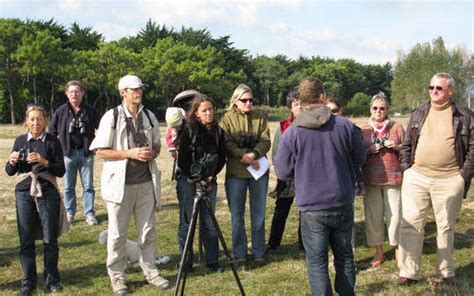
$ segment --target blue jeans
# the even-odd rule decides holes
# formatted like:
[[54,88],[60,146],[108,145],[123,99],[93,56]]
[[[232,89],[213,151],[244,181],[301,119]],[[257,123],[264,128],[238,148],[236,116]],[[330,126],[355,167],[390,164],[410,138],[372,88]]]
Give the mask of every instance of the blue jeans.
[[247,187],[249,191],[251,225],[252,253],[255,258],[263,258],[265,254],[265,222],[266,200],[269,177],[267,173],[258,180],[251,178],[227,178],[225,182],[226,192],[229,207],[231,212],[232,228],[232,241],[233,251],[235,259],[245,259],[247,255],[247,237],[245,227],[245,209],[247,193]]
[[[180,251],[182,254],[184,248],[186,237],[189,227],[189,223],[191,222],[194,199],[196,192],[196,187],[195,183],[189,183],[186,176],[180,176],[177,181],[177,188],[180,212],[178,234],[178,240],[180,247]],[[206,258],[206,262],[208,265],[218,263],[218,257],[219,253],[218,244],[218,235],[208,211],[208,210],[204,203],[200,204],[204,207],[201,209],[203,228],[203,243],[205,250]],[[217,183],[213,180],[209,185],[210,191],[204,195],[208,199],[213,213],[215,212],[217,189]]]
[[59,193],[54,189],[50,189],[43,192],[43,196],[37,199],[38,205],[38,209],[35,201],[30,195],[28,191],[19,191],[15,192],[16,198],[17,222],[20,244],[20,260],[23,270],[24,276],[21,282],[22,286],[28,285],[36,288],[37,278],[36,265],[35,242],[39,229],[43,234],[42,238],[44,247],[44,274],[46,281],[46,285],[53,283],[58,283],[60,280],[58,268],[58,257],[59,251],[57,239],[58,233],[59,205]]
[[72,149],[70,155],[64,157],[66,172],[64,176],[64,201],[66,210],[70,214],[75,215],[77,206],[75,186],[76,188],[76,182],[77,172],[79,172],[83,189],[83,205],[84,215],[90,215],[95,216],[94,205],[95,192],[93,182],[93,171],[94,163],[92,154],[86,157],[85,158],[83,149]]
[[301,212],[301,229],[303,242],[306,252],[308,271],[308,277],[311,287],[312,295],[332,295],[332,291],[328,271],[328,248],[331,247],[334,255],[334,265],[336,270],[335,283],[335,291],[340,295],[354,295],[355,277],[355,267],[351,242],[352,230],[354,223],[354,211],[352,205],[324,210],[305,212]]

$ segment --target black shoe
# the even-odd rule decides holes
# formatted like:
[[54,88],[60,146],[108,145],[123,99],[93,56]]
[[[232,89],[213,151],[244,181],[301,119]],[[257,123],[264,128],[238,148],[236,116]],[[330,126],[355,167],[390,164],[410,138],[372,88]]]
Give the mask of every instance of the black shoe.
[[399,277],[395,282],[394,280],[394,285],[399,286],[406,286],[414,284],[418,282],[418,280],[416,280],[404,277]]
[[223,272],[224,270],[224,268],[220,265],[217,263],[212,263],[214,264],[209,264],[207,265],[209,272]]
[[265,265],[266,264],[266,260],[265,257],[258,257],[260,258],[255,258],[254,260],[255,264],[257,267],[261,267]]
[[57,293],[61,291],[62,291],[63,287],[59,282],[57,283],[50,283],[47,288],[50,293]]
[[29,285],[23,285],[25,286],[21,287],[19,294],[21,296],[27,296],[32,295],[36,287]]
[[444,278],[443,279],[443,283],[447,285],[455,285],[457,282],[457,280],[455,276],[450,277]]

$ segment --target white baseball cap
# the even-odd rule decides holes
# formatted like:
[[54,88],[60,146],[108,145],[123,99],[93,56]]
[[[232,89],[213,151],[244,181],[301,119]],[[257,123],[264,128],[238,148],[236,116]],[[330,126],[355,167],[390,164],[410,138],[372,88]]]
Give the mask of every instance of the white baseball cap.
[[123,90],[128,88],[133,89],[141,87],[144,85],[141,80],[137,76],[131,75],[126,75],[119,80],[118,87],[119,90]]

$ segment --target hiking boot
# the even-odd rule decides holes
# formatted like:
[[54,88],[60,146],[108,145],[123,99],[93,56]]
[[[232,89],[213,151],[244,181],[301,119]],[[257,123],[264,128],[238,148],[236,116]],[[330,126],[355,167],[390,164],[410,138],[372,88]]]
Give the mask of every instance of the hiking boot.
[[150,279],[148,279],[148,283],[162,290],[166,290],[167,289],[171,286],[169,281],[163,277],[159,275],[156,275],[156,276]]
[[112,287],[113,291],[115,296],[120,296],[127,295],[128,293],[128,289],[124,278],[114,278],[116,279],[111,279]]
[[85,222],[89,225],[98,225],[98,222],[95,216],[93,215],[87,215],[85,219]]
[[399,277],[395,282],[394,280],[394,285],[399,286],[406,286],[414,284],[418,282],[418,280],[416,280],[404,277]]
[[36,288],[35,286],[27,285],[23,285],[25,286],[21,287],[19,294],[21,296],[26,296],[33,295],[34,292]]
[[47,287],[48,291],[51,293],[58,293],[62,291],[63,290],[63,286],[58,282],[56,283],[50,283]]

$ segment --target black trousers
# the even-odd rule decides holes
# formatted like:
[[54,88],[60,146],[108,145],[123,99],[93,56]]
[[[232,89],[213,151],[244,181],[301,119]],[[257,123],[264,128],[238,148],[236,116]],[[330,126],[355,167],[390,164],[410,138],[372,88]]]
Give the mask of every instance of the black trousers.
[[59,193],[54,189],[43,191],[43,196],[37,199],[37,204],[28,191],[16,191],[17,224],[20,243],[20,260],[23,270],[24,276],[21,282],[23,286],[27,285],[35,287],[37,282],[36,260],[35,247],[35,238],[37,238],[38,231],[42,231],[42,236],[44,248],[44,273],[46,285],[59,282],[58,260],[59,252],[57,237],[58,237],[59,201]]
[[[268,244],[273,250],[280,246],[282,237],[285,227],[286,222],[294,197],[287,198],[277,198],[275,204],[275,208],[273,216],[272,221],[269,240],[268,239]],[[301,237],[301,225],[300,218],[299,216],[298,237],[299,250],[304,250]]]

